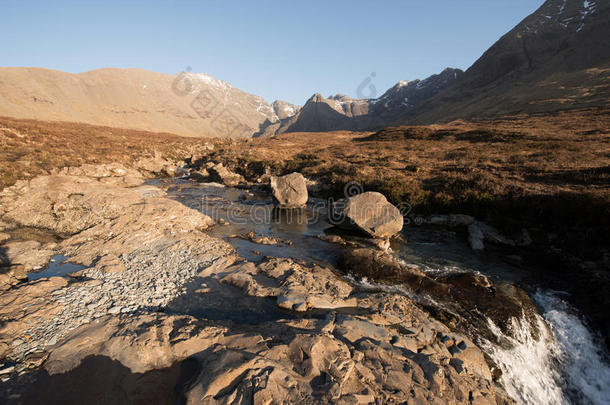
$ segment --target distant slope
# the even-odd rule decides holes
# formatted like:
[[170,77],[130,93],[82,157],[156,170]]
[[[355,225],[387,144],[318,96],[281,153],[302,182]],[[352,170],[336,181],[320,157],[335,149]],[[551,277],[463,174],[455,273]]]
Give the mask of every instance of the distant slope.
[[403,116],[402,123],[447,121],[458,118],[491,117],[503,114],[549,112],[564,109],[606,107],[610,99],[610,0],[548,0],[535,12],[526,18],[498,41],[487,51],[449,88]]
[[464,73],[458,69],[447,68],[442,73],[431,76],[425,80],[401,81],[384,93],[381,97],[374,99],[353,99],[344,95],[337,95],[326,98],[316,92],[293,116],[281,119],[279,123],[268,123],[262,129],[258,136],[272,135],[285,132],[320,132],[342,130],[364,131],[382,128],[415,108],[451,85]]
[[[0,116],[45,120],[79,122],[125,128],[168,132],[188,136],[217,136],[250,137],[265,120],[278,121],[279,117],[273,107],[260,97],[239,90],[225,82],[204,74],[184,73],[174,76],[137,69],[103,69],[77,74],[37,68],[0,68]],[[290,103],[278,102],[280,106],[290,110]],[[283,108],[281,113],[283,117],[287,116]]]
[[458,69],[449,69],[423,80],[401,81],[377,99],[355,99],[342,95],[327,97],[315,93],[302,108],[280,100],[270,104],[261,98],[235,88],[225,82],[204,74],[183,73],[173,76],[136,69],[103,69],[77,74],[37,68],[0,68],[0,116],[44,120],[67,121],[143,130],[168,132],[189,136],[223,136],[238,137],[267,136],[287,132],[315,132],[341,130],[374,130],[393,125],[445,122],[460,118],[487,118],[520,113],[545,113],[569,109],[607,107],[610,103],[610,0],[547,0],[541,7],[501,38],[465,72]]

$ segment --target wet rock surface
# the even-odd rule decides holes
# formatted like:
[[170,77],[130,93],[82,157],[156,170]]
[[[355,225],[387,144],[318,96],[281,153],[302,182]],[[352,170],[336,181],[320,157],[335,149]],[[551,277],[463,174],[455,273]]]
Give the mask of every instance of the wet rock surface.
[[48,263],[54,252],[57,245],[52,242],[44,244],[34,240],[27,241],[9,241],[3,244],[1,249],[0,264],[5,270],[0,275],[0,290],[5,290],[18,283],[27,279],[28,273],[42,269]]
[[[503,403],[510,402],[493,381],[483,354],[471,340],[436,321],[407,295],[362,290],[329,266],[309,265],[292,259],[266,258],[257,264],[242,260],[227,243],[202,231],[214,224],[210,217],[176,202],[133,189],[99,181],[97,176],[58,174],[23,182],[1,192],[3,221],[20,226],[39,227],[65,236],[50,251],[68,256],[72,262],[87,266],[75,277],[55,277],[16,285],[0,294],[0,354],[16,368],[3,379],[0,397],[4,403],[35,403],[36,395],[50,389],[51,383],[68,388],[70,380],[95,382],[94,386],[80,386],[81,398],[100,402],[100,387],[108,387],[104,397],[109,401],[163,403],[178,399],[187,403],[270,403],[274,402],[335,403]],[[239,315],[260,301],[261,316],[257,323],[244,321]],[[228,303],[221,311],[198,311],[188,305],[209,305],[222,298]],[[121,379],[120,386],[101,375],[97,381],[88,376],[101,374]],[[58,402],[70,397],[56,392],[49,396]],[[200,301],[184,295],[192,289]],[[414,271],[414,280],[423,277]],[[386,259],[376,256],[377,264]]]
[[[69,257],[71,262],[87,267],[78,273],[78,280],[65,285],[55,292],[44,292],[44,308],[26,307],[39,321],[33,322],[8,314],[2,317],[3,324],[0,330],[1,342],[11,347],[11,356],[18,358],[35,348],[54,344],[69,330],[107,314],[133,312],[142,308],[155,309],[165,304],[181,292],[181,285],[201,267],[232,253],[232,249],[223,242],[205,235],[202,230],[214,223],[210,218],[171,200],[144,196],[136,190],[101,183],[96,180],[80,176],[55,175],[38,178],[5,190],[0,198],[9,212],[3,217],[19,225],[43,228],[67,235],[65,239],[53,246],[53,250],[45,251],[46,256],[59,253]],[[14,286],[2,296],[6,303],[14,302],[38,283]],[[30,337],[28,340],[14,344],[15,330]],[[41,316],[51,312],[53,316]]]

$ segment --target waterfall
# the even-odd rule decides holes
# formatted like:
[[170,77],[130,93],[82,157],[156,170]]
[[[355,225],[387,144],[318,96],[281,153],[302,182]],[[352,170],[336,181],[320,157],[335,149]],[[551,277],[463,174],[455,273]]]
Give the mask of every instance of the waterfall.
[[538,336],[534,338],[531,326],[525,319],[512,319],[508,334],[505,334],[489,319],[490,328],[499,339],[500,345],[485,341],[482,345],[484,350],[490,355],[502,372],[501,382],[510,396],[520,404],[610,404],[610,367],[607,354],[600,338],[589,330],[574,309],[555,292],[546,290],[539,290],[532,296],[542,310],[542,314],[535,317],[539,331]]

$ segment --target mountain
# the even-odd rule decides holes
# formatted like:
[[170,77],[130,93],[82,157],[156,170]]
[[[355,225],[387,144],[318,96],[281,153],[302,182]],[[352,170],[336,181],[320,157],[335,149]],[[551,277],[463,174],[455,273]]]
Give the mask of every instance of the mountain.
[[250,137],[265,120],[275,121],[288,117],[289,112],[297,107],[285,102],[278,101],[271,105],[259,97],[242,91],[225,82],[207,75],[184,72],[174,76],[137,69],[102,69],[76,74],[72,74],[54,70],[35,68],[0,68],[0,116],[55,121],[68,121],[135,129],[169,132],[187,136],[217,136]]
[[103,69],[77,74],[37,68],[0,68],[0,116],[46,120],[79,122],[117,127],[169,132],[189,136],[223,136],[238,137],[267,136],[287,132],[350,130],[374,130],[393,125],[441,122],[460,118],[473,119],[520,113],[547,113],[565,109],[607,107],[610,103],[610,0],[547,0],[541,7],[501,38],[465,72],[449,68],[424,80],[401,81],[376,99],[353,99],[344,95],[325,97],[316,93],[301,107],[282,101],[276,101],[270,104],[258,96],[247,93],[209,75],[184,72],[174,76],[137,69]]
[[277,100],[272,103],[272,107],[274,111],[275,117],[277,119],[273,120],[276,121],[288,118],[296,114],[300,107],[285,101]]
[[464,73],[458,69],[447,68],[442,73],[431,76],[425,80],[401,81],[385,92],[381,97],[373,99],[354,99],[344,95],[336,95],[326,98],[316,92],[294,115],[284,118],[280,117],[280,121],[263,126],[256,136],[263,136],[286,132],[319,132],[339,130],[351,130],[358,131],[378,129],[386,126],[406,113],[412,110],[451,85]]
[[402,123],[428,123],[463,118],[494,116],[515,113],[541,113],[574,108],[593,108],[607,106],[610,99],[610,0],[548,0],[537,10],[500,39],[475,62],[452,86],[404,115]]

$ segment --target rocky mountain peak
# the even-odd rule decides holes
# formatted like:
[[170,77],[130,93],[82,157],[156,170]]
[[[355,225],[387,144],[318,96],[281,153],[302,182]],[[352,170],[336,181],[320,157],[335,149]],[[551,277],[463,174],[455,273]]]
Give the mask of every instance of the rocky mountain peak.
[[449,86],[464,73],[458,69],[448,68],[439,74],[431,76],[424,80],[402,80],[386,91],[381,97],[374,99],[355,99],[343,94],[332,95],[326,98],[319,93],[313,94],[303,107],[290,117],[280,120],[280,124],[272,127],[268,125],[256,135],[263,136],[286,132],[314,132],[340,130],[366,130],[377,129],[389,124],[402,115]]
[[314,93],[307,101],[305,104],[306,105],[310,103],[316,103],[323,102],[325,99],[323,95],[319,93]]
[[503,36],[491,47],[448,89],[404,117],[403,122],[431,123],[459,118],[486,117],[509,114],[554,111],[558,109],[599,107],[607,104],[610,94],[607,77],[610,66],[610,2],[599,0],[547,0],[541,7]]
[[271,105],[278,119],[281,120],[292,116],[296,114],[300,107],[291,103],[281,100],[276,100]]
[[530,33],[537,33],[541,31],[556,28],[560,28],[569,32],[580,32],[586,25],[593,16],[599,12],[600,8],[604,8],[603,1],[595,0],[551,0],[546,2],[533,14],[524,20],[517,35],[523,35],[523,32]]

